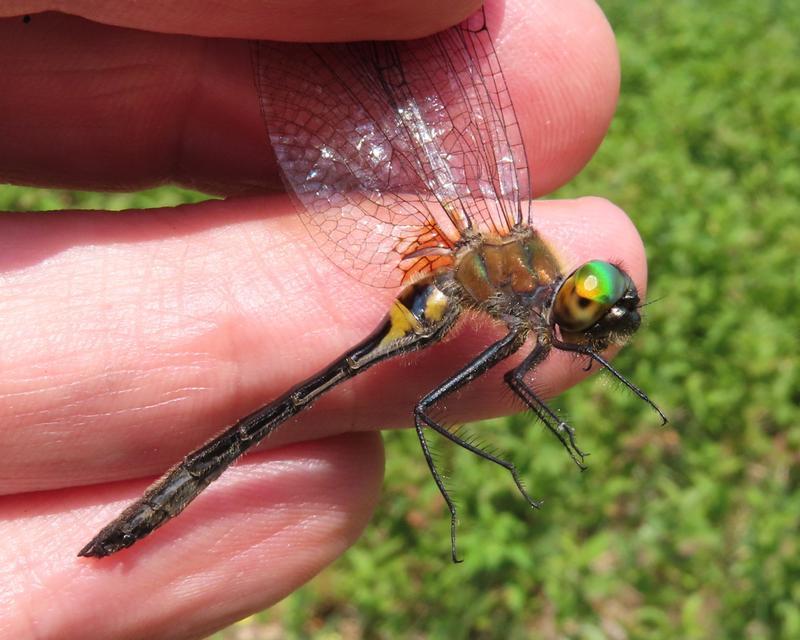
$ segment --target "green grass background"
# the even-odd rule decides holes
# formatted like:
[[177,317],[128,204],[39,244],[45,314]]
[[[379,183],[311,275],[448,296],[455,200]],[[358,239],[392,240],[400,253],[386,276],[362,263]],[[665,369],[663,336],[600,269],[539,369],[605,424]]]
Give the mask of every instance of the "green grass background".
[[[542,512],[531,513],[500,468],[451,452],[461,512],[460,549],[467,561],[457,566],[449,564],[448,519],[410,431],[386,433],[387,475],[382,506],[362,539],[337,563],[278,606],[217,634],[215,638],[657,638],[800,638],[800,346],[800,7],[791,2],[657,0],[644,2],[602,1],[617,35],[622,58],[623,82],[618,112],[606,141],[587,169],[558,196],[605,195],[631,213],[646,242],[652,274],[645,326],[617,360],[618,367],[659,402],[672,421],[663,429],[643,402],[598,378],[567,393],[557,403],[579,431],[581,446],[591,452],[589,471],[581,475],[551,436],[522,417],[482,424],[475,432],[492,432],[492,442],[513,454],[532,493],[547,500]],[[1,187],[0,206],[5,209],[80,207],[117,208],[169,205],[198,199],[193,193],[165,187],[136,195],[106,195]]]

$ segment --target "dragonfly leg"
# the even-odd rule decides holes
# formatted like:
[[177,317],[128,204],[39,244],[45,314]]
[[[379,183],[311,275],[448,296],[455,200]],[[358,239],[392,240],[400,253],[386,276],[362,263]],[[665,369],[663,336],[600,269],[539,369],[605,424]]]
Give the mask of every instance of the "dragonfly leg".
[[428,427],[441,435],[474,454],[501,466],[510,472],[518,489],[532,507],[538,508],[540,504],[529,496],[523,485],[516,468],[512,463],[496,456],[465,440],[429,416],[428,411],[445,396],[459,389],[514,353],[521,347],[525,340],[526,335],[523,329],[513,328],[506,336],[493,344],[456,374],[420,400],[415,409],[415,426],[424,456],[435,482],[447,505],[451,516],[451,553],[454,562],[459,562],[456,543],[457,510],[432,457],[423,428]]
[[525,381],[525,375],[546,359],[550,349],[538,342],[536,347],[523,361],[519,366],[505,374],[505,381],[511,389],[534,413],[559,440],[577,466],[582,470],[587,469],[584,460],[588,453],[584,452],[577,446],[574,428],[556,414],[533,390]]
[[619,372],[603,357],[589,348],[581,345],[572,344],[555,339],[553,339],[553,346],[560,350],[567,351],[587,356],[591,361],[595,361],[605,369],[638,397],[649,405],[659,416],[662,421],[662,426],[667,425],[668,419],[658,406],[650,399],[646,393],[626,378]]
[[424,426],[417,420],[415,420],[415,428],[423,453],[425,459],[435,483],[447,505],[451,518],[450,530],[451,542],[451,550],[452,562],[457,563],[463,562],[457,557],[456,543],[457,509],[446,487],[433,459],[427,439],[424,433]]

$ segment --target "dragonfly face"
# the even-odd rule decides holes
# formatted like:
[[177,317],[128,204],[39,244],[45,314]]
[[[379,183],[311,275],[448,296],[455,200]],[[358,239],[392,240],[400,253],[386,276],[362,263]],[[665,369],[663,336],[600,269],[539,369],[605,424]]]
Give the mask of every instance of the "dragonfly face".
[[574,344],[585,345],[596,351],[600,351],[613,344],[622,345],[638,328],[641,322],[639,311],[640,301],[637,290],[630,277],[613,264],[596,260],[584,264],[565,279],[556,294],[553,309],[553,320],[558,326],[565,341]]
[[574,442],[574,431],[534,392],[526,378],[554,349],[577,353],[599,363],[647,402],[647,396],[617,373],[597,351],[622,342],[637,329],[639,298],[631,279],[615,265],[593,260],[568,274],[536,230],[530,204],[530,178],[521,130],[481,11],[462,24],[434,36],[410,42],[368,42],[324,45],[257,42],[253,49],[255,79],[267,135],[288,190],[309,233],[332,262],[369,285],[402,289],[386,316],[371,334],[325,368],[238,422],[189,455],[154,484],[80,551],[79,555],[102,557],[128,547],[176,515],[241,455],[333,387],[384,360],[433,345],[448,333],[466,310],[481,312],[504,327],[506,334],[416,403],[413,419],[425,459],[451,513],[451,555],[457,560],[455,540],[456,509],[430,454],[427,438],[433,432],[508,470],[524,498],[534,507],[540,506],[526,492],[513,464],[474,445],[431,417],[434,405],[522,349],[526,356],[503,378],[513,394],[549,428],[580,466],[584,455]]

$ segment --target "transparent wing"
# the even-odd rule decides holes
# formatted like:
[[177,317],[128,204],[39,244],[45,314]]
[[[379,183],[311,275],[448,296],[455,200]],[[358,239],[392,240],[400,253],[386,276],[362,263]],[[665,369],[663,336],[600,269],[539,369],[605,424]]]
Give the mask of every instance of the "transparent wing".
[[431,37],[410,41],[367,42],[334,44],[296,44],[261,42],[254,46],[255,78],[264,120],[286,187],[298,202],[300,215],[313,238],[333,262],[359,279],[375,286],[395,287],[420,274],[451,264],[453,250],[464,235],[477,231],[506,235],[515,224],[529,224],[529,174],[519,126],[481,11],[460,25]]

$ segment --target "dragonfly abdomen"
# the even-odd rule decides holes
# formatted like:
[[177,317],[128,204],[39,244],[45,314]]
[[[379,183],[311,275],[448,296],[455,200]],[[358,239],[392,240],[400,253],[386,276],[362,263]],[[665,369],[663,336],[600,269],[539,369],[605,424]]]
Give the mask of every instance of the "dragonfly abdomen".
[[319,396],[338,384],[356,375],[382,360],[423,347],[440,339],[454,323],[460,313],[460,306],[436,285],[430,277],[405,288],[395,301],[389,313],[370,336],[319,372],[292,388],[274,401],[240,420],[231,427],[190,454],[158,480],[135,502],[104,528],[79,552],[80,556],[103,557],[130,546],[178,514],[243,453],[261,441],[287,420],[312,404]]

